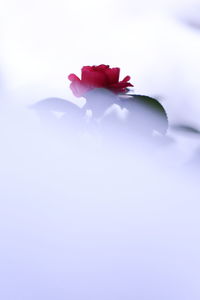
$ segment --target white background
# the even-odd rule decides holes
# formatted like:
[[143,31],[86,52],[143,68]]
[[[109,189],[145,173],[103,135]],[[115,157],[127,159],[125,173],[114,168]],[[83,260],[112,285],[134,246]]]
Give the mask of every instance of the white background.
[[66,141],[53,127],[46,129],[40,126],[37,116],[26,107],[47,97],[61,97],[80,104],[85,100],[74,98],[69,88],[67,77],[70,72],[80,75],[81,66],[103,63],[121,67],[121,75],[131,75],[137,93],[159,96],[168,113],[170,123],[188,122],[200,127],[199,76],[200,31],[187,24],[198,24],[200,16],[200,3],[194,0],[176,1],[117,1],[111,0],[87,1],[46,1],[0,0],[0,20],[1,112],[0,129],[1,139],[0,188],[0,299],[7,300],[55,299],[60,300],[130,300],[200,300],[200,281],[199,201],[198,164],[195,171],[186,167],[185,163],[199,147],[199,141],[189,139],[181,140],[166,151],[154,151],[146,146],[137,149],[133,144],[124,145],[120,138],[107,148],[94,138],[86,137],[85,142],[74,143],[73,138]]

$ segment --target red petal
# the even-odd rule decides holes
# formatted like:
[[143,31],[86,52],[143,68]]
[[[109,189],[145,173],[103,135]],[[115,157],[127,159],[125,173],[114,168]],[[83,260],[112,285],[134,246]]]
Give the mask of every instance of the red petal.
[[130,83],[124,81],[120,81],[122,82],[119,82],[115,84],[110,85],[109,88],[110,89],[114,92],[117,93],[122,93],[126,92],[126,88],[128,87],[132,87],[134,86]]
[[72,81],[77,81],[75,80],[80,81],[80,79],[78,78],[79,77],[74,74],[70,74],[68,77],[69,80]]
[[130,76],[126,76],[122,81],[122,82],[126,82],[130,80],[132,78]]
[[74,80],[76,81],[73,81],[70,85],[70,87],[73,93],[76,97],[80,97],[84,95],[88,90],[88,86],[87,88],[85,85],[84,86],[80,80],[78,81]]
[[99,71],[103,71],[107,69],[109,69],[109,65],[106,65],[102,64],[98,66],[93,66],[94,70]]
[[90,71],[86,69],[85,68],[82,72],[82,79],[81,77],[83,84],[84,84],[90,87],[104,87],[106,86],[108,82],[107,83],[107,78],[103,71]]
[[110,68],[106,70],[105,71],[105,75],[106,73],[109,84],[113,84],[118,82],[119,80],[120,68]]
[[93,67],[89,66],[84,66],[84,68],[83,66],[81,70],[82,72],[87,71],[92,71],[93,69]]

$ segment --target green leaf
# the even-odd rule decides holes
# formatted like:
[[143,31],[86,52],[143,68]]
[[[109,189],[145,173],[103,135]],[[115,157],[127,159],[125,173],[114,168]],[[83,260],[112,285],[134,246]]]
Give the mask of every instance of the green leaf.
[[199,135],[200,135],[200,130],[198,129],[193,127],[193,126],[181,124],[176,124],[178,125],[173,125],[172,128],[173,129],[180,132],[188,134]]
[[127,95],[123,97],[122,95],[120,98],[120,105],[124,108],[125,108],[131,113],[133,120],[139,124],[142,124],[139,126],[149,132],[157,131],[162,134],[166,134],[166,132],[168,128],[168,120],[166,112],[164,108],[159,102],[159,101],[151,97],[143,95],[133,95],[127,94]]

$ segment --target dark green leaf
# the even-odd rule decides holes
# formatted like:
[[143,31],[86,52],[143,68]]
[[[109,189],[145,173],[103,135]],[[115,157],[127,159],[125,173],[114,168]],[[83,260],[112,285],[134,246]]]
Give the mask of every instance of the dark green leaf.
[[123,97],[122,95],[120,98],[120,104],[123,108],[127,108],[128,111],[131,112],[133,120],[139,124],[144,128],[150,132],[155,131],[155,130],[161,133],[161,134],[165,134],[167,130],[168,126],[168,120],[166,112],[163,106],[155,99],[151,97],[142,95],[132,95],[128,94]]
[[200,135],[200,130],[196,128],[193,127],[193,126],[181,124],[176,124],[178,125],[173,125],[172,128],[173,129],[183,133],[190,134]]

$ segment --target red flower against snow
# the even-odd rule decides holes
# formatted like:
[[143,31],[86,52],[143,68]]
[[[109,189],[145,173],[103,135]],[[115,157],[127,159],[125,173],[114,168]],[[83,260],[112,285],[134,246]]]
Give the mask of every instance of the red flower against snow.
[[122,81],[119,81],[120,68],[111,68],[107,65],[102,64],[98,66],[85,66],[82,68],[81,79],[79,79],[75,74],[71,74],[67,77],[71,82],[70,87],[73,93],[76,97],[80,97],[84,96],[85,93],[95,88],[103,88],[108,89],[117,94],[120,93],[126,93],[127,91],[127,87],[132,87],[133,85],[129,82],[130,78],[130,76],[126,76]]

